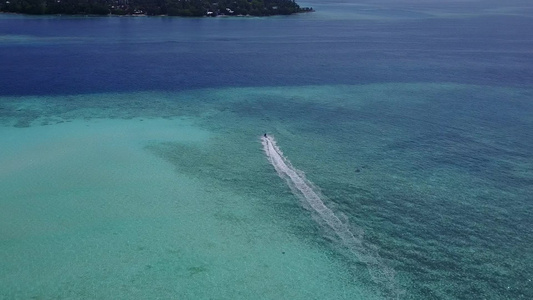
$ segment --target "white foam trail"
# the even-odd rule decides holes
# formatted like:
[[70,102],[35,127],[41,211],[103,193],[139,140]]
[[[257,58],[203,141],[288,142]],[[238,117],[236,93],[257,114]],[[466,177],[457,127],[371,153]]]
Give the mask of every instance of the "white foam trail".
[[263,148],[269,161],[273,165],[279,176],[286,179],[291,189],[294,193],[305,201],[325,224],[335,232],[342,242],[357,258],[361,262],[365,263],[373,280],[387,289],[386,294],[395,298],[399,296],[399,291],[396,287],[394,276],[394,271],[385,265],[379,255],[375,246],[363,242],[361,235],[356,235],[351,231],[348,223],[342,222],[336,214],[329,208],[325,205],[318,192],[313,188],[313,184],[305,178],[303,173],[292,166],[288,159],[284,157],[276,142],[272,136],[262,136],[262,142]]

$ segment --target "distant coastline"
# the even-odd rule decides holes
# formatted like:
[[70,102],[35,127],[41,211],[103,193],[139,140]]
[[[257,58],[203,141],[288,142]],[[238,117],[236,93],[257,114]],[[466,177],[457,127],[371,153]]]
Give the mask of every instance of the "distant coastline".
[[16,13],[34,15],[114,15],[145,16],[173,16],[192,17],[241,16],[262,16],[289,15],[297,13],[314,12],[312,7],[301,7],[293,0],[169,0],[165,1],[159,0],[7,0],[0,2],[0,12],[9,13]]

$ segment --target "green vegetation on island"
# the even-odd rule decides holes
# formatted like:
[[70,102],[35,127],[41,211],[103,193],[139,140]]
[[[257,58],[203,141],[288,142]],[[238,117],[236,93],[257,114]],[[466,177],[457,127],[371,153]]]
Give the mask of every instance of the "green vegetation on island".
[[88,15],[158,15],[181,16],[193,16],[246,15],[257,16],[286,15],[303,12],[312,12],[313,8],[301,7],[293,0],[0,0],[0,12],[7,12],[40,15],[45,14]]

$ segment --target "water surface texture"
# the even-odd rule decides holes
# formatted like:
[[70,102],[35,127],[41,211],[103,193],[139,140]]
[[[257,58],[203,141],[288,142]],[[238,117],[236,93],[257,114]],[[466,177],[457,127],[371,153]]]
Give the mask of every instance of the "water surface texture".
[[447,1],[384,1],[347,2],[337,1],[299,3],[317,9],[317,13],[267,18],[224,18],[0,16],[0,291],[1,299],[490,299],[533,299],[533,37],[533,6],[527,1]]

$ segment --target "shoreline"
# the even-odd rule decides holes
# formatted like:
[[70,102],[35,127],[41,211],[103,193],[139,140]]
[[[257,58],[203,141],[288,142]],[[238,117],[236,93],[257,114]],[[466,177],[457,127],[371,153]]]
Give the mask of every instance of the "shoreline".
[[188,16],[172,15],[164,14],[158,15],[136,14],[107,14],[103,15],[97,14],[31,14],[15,12],[8,12],[0,11],[0,15],[6,15],[29,16],[39,16],[76,17],[166,17],[189,18],[248,18],[258,18],[282,16],[287,16],[317,12],[311,8],[310,10],[306,11],[297,12],[289,14],[265,15],[252,15],[248,14],[244,15],[226,15],[222,14],[214,16],[205,15],[201,16]]

